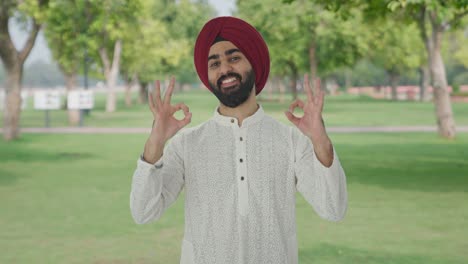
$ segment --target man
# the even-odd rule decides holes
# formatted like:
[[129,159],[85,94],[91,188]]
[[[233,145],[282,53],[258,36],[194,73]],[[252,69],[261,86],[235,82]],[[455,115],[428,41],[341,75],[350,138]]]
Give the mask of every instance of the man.
[[[269,72],[269,58],[267,46],[259,33],[250,25],[239,19],[231,17],[220,17],[209,21],[202,29],[195,44],[194,62],[201,81],[210,89],[220,102],[212,118],[198,126],[178,131],[190,122],[191,114],[188,107],[182,103],[170,105],[174,82],[173,78],[164,97],[160,96],[160,83],[156,83],[155,93],[149,95],[149,105],[154,117],[154,124],[133,177],[130,204],[132,215],[135,221],[140,224],[159,219],[163,213],[177,198],[181,190],[185,187],[185,230],[180,263],[298,263],[295,215],[295,194],[298,190],[321,217],[336,222],[344,217],[347,206],[346,178],[331,142],[326,133],[321,114],[323,106],[324,94],[318,90],[313,95],[306,75],[304,85],[307,95],[307,103],[296,99],[285,114],[294,126],[286,126],[266,115],[256,100],[256,94],[260,93],[266,82]],[[305,111],[303,117],[297,117],[292,113],[297,106]],[[172,114],[181,109],[185,116],[182,120],[176,120]]]

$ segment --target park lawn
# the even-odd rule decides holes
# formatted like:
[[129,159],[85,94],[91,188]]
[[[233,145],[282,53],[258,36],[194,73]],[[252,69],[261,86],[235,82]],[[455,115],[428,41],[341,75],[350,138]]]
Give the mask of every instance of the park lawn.
[[[348,95],[342,95],[334,97],[327,96],[324,111],[324,118],[328,126],[373,126],[436,125],[434,111],[434,106],[432,102],[416,102],[377,100],[367,97]],[[113,113],[105,113],[105,95],[97,93],[95,107],[88,116],[84,117],[84,125],[94,127],[147,127],[151,125],[152,117],[147,106],[137,104],[130,108],[124,106],[124,93],[119,93],[117,111]],[[173,102],[184,102],[189,106],[193,114],[191,125],[195,125],[211,117],[219,101],[207,90],[194,90],[187,92],[180,92],[173,95]],[[286,96],[284,102],[266,100],[269,95],[262,95],[259,100],[266,112],[282,122],[288,122],[283,112],[288,109],[291,99],[290,95]],[[21,127],[45,127],[45,112],[32,109],[32,98],[29,98],[28,108],[23,111],[21,117]],[[454,114],[457,125],[468,125],[468,103],[453,103]],[[67,126],[67,114],[65,110],[54,110],[49,112],[52,127],[62,127]],[[138,94],[133,93],[135,101]],[[3,123],[0,119],[0,128]],[[278,99],[278,94],[273,97]],[[306,98],[301,94],[302,99]]]
[[[147,135],[99,135],[23,134],[20,140],[13,142],[0,142],[0,263],[178,263],[183,232],[183,194],[158,222],[145,225],[135,225],[129,213],[129,193],[132,174]],[[366,134],[330,134],[347,174],[349,201],[347,216],[342,222],[333,223],[320,219],[298,193],[297,200],[297,225],[300,263],[468,263],[468,205],[468,134],[459,134],[454,141],[443,140],[432,133],[405,133],[385,134],[370,133]]]

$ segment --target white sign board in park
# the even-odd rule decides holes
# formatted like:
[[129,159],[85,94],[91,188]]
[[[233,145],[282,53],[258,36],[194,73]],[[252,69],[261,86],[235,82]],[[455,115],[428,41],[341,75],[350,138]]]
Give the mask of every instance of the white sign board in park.
[[58,91],[36,91],[34,94],[34,109],[41,110],[56,110],[60,109],[61,104],[60,99],[60,95]]
[[[0,91],[0,110],[1,112],[4,108],[5,103],[6,105],[5,99],[6,101],[6,96],[5,91],[1,90]],[[27,105],[27,92],[25,91],[21,91],[21,99],[22,97],[21,109],[25,109]]]
[[94,106],[94,99],[93,92],[89,90],[79,90],[75,91],[70,91],[68,94],[68,99],[67,101],[68,105],[68,109],[92,109]]

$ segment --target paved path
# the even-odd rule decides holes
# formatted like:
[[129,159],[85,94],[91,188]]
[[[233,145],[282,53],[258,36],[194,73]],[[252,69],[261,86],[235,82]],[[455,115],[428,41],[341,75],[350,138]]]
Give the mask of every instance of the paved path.
[[[74,134],[74,133],[81,134],[147,134],[150,132],[150,128],[110,128],[88,127],[56,127],[52,128],[22,128],[20,133],[51,133]],[[437,128],[434,126],[380,126],[376,127],[368,126],[362,126],[358,127],[350,126],[348,127],[327,127],[327,132],[342,133],[351,133],[374,132],[383,132],[387,133],[400,132],[436,132]],[[468,132],[468,126],[458,126],[456,130],[458,132]],[[0,133],[3,133],[3,129],[0,127]]]

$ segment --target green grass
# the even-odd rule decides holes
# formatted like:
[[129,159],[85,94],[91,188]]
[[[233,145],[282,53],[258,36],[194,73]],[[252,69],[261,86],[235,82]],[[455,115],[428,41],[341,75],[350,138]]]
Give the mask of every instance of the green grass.
[[[183,232],[183,194],[158,222],[141,226],[134,224],[129,213],[129,193],[132,174],[147,135],[79,135],[25,134],[16,142],[0,142],[0,263],[178,263]],[[299,194],[297,202],[297,221],[300,263],[468,263],[468,205],[468,134],[459,134],[456,140],[446,141],[431,133],[401,133],[395,134],[331,134],[348,178],[349,206],[345,220],[339,223],[326,222],[318,217]]]
[[[426,125],[436,125],[433,102],[415,102],[376,100],[366,97],[346,95],[327,97],[324,112],[324,118],[328,126],[371,126]],[[84,126],[107,127],[147,127],[151,125],[152,117],[147,105],[138,105],[128,108],[124,105],[124,96],[121,92],[118,96],[118,104],[116,113],[108,113],[104,112],[105,94],[96,94],[95,109],[92,110],[90,115],[85,117]],[[208,90],[194,90],[189,92],[176,93],[173,98],[173,102],[184,102],[193,110],[192,126],[210,118],[217,104],[217,100]],[[29,98],[29,107],[22,112],[21,119],[21,127],[45,127],[45,111],[37,111],[32,109],[32,98]],[[264,100],[260,101],[267,113],[284,122],[288,122],[283,113],[288,107],[291,102],[290,95],[286,95],[286,102],[281,103]],[[468,125],[468,103],[453,103],[453,108],[456,124],[461,125]],[[60,127],[67,126],[67,114],[65,110],[50,111],[51,127]],[[264,99],[269,95],[262,95]],[[2,120],[0,120],[0,128],[2,125]],[[138,95],[134,94],[135,100]]]

